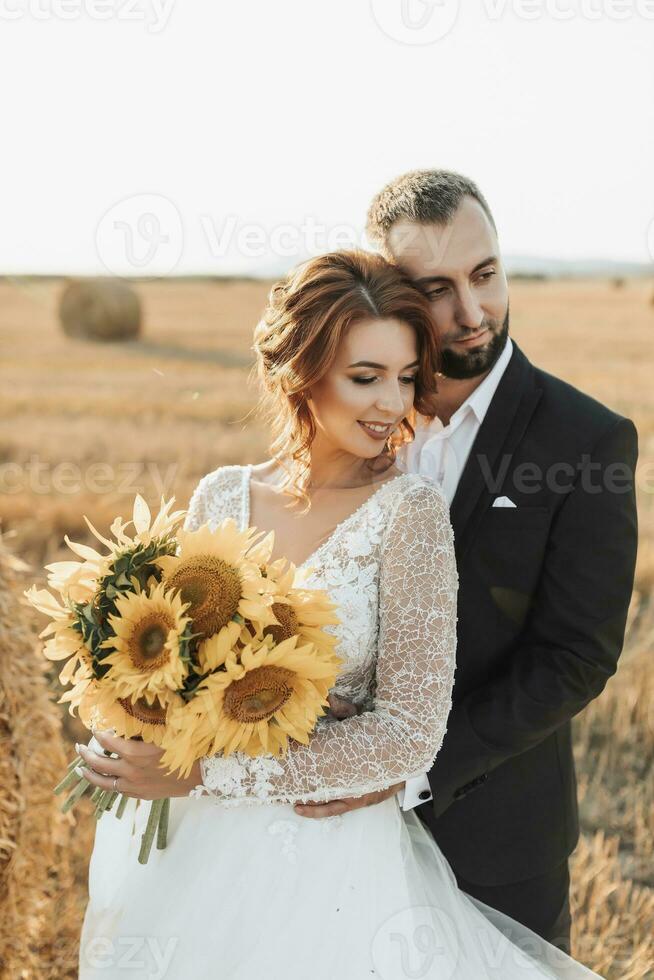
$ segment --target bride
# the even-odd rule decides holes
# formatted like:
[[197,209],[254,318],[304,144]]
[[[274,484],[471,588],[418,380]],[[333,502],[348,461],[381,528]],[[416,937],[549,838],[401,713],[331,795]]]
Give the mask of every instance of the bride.
[[[297,815],[294,803],[358,796],[402,784],[430,768],[446,731],[455,669],[457,574],[447,505],[439,486],[423,475],[399,472],[394,463],[396,448],[412,437],[415,414],[434,417],[438,352],[426,299],[394,268],[378,256],[344,251],[309,260],[273,288],[264,318],[256,329],[254,348],[272,429],[271,459],[259,465],[225,465],[202,477],[192,496],[185,527],[214,526],[225,517],[275,533],[273,558],[287,556],[306,577],[307,584],[326,589],[336,604],[341,624],[333,627],[344,663],[330,696],[356,703],[359,714],[340,720],[330,713],[320,719],[308,745],[292,742],[286,757],[203,757],[186,781],[164,773],[156,747],[99,731],[82,751],[86,777],[97,787],[116,790],[130,798],[121,821],[108,812],[98,823],[89,871],[89,898],[81,934],[79,968],[80,980],[95,978],[270,980],[517,980],[597,976],[523,926],[462,892],[436,842],[413,811],[402,811],[394,794],[379,803],[320,821]],[[168,845],[140,866],[137,856],[149,808],[140,801],[171,797]]]

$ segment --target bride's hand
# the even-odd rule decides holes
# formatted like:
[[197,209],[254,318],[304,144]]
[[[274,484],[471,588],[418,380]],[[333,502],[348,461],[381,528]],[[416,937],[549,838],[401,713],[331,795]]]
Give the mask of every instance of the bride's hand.
[[[184,780],[175,774],[166,774],[165,768],[158,766],[164,750],[152,744],[139,740],[120,738],[109,730],[95,732],[88,746],[76,745],[76,750],[87,765],[76,770],[95,786],[103,790],[114,790],[114,778],[118,776],[116,791],[123,795],[144,800],[155,800],[188,795],[191,789],[201,783],[200,762],[196,761],[188,778]],[[102,748],[118,755],[117,759],[97,753],[90,746],[95,742]]]
[[299,815],[311,818],[321,818],[338,815],[364,807],[375,805],[384,801],[404,787],[406,783],[402,782],[392,786],[385,790],[375,792],[359,797],[346,798],[325,803],[294,804],[294,811]]

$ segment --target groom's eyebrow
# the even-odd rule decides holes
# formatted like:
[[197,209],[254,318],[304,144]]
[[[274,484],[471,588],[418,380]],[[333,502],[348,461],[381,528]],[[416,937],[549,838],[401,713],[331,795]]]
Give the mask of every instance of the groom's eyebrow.
[[[359,367],[369,367],[383,370],[387,370],[387,366],[379,363],[367,361],[359,361],[348,365],[348,368]],[[419,361],[418,359],[405,366],[402,370],[404,370],[419,365]]]
[[[421,277],[415,280],[418,284],[423,285],[436,282],[447,282],[449,283],[453,281],[450,277],[442,275]],[[490,256],[480,262],[471,270],[470,275],[473,275],[485,267],[498,261],[496,256]]]

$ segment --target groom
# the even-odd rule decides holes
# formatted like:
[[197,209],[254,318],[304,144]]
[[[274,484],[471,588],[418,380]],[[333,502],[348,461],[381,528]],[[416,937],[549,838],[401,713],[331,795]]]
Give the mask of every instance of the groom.
[[[376,803],[399,790],[404,809],[415,807],[452,867],[461,889],[522,923],[562,949],[570,951],[569,858],[580,836],[570,719],[601,693],[620,656],[634,576],[637,536],[634,472],[637,458],[637,435],[632,423],[575,388],[535,367],[510,337],[508,290],[491,209],[475,184],[457,173],[419,170],[395,179],[374,198],[368,213],[368,235],[386,257],[404,269],[429,297],[443,352],[438,419],[417,428],[415,441],[403,450],[397,464],[439,481],[450,504],[459,575],[457,668],[452,707],[442,748],[426,776],[366,797],[296,807],[297,814],[319,818]],[[332,707],[343,718],[351,707],[342,703]]]

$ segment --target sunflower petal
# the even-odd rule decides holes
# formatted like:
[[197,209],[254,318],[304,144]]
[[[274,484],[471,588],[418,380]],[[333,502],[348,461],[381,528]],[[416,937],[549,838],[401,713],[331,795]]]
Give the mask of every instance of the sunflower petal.
[[137,493],[135,498],[133,510],[133,524],[136,531],[140,534],[149,530],[151,521],[151,512],[145,500],[141,495]]

